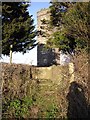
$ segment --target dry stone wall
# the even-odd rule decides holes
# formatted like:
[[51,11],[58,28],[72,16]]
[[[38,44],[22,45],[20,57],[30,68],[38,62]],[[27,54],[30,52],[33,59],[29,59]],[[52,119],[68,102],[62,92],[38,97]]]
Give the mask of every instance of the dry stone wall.
[[62,75],[66,74],[65,75],[67,76],[67,73],[69,76],[68,69],[69,71],[68,66],[69,65],[65,66],[61,66],[57,65],[58,66],[54,65],[49,67],[38,67],[26,65],[20,64],[14,64],[2,63],[2,76],[4,80],[8,80],[10,79],[15,80],[19,80],[23,79],[21,78],[30,80],[33,79],[47,79],[60,80]]
[[[87,111],[88,103],[86,98],[87,96],[85,93],[87,92],[83,83],[85,78],[81,75],[81,78],[78,72],[80,72],[81,71],[76,71],[74,75],[77,75],[73,78],[75,78],[75,80],[72,80],[73,76],[73,70],[72,70],[73,68],[71,64],[66,66],[58,66],[54,65],[49,67],[38,67],[26,65],[14,64],[9,65],[11,64],[2,63],[2,67],[3,87],[2,91],[3,95],[3,101],[4,101],[8,99],[12,100],[16,98],[22,99],[25,96],[30,96],[30,98],[34,96],[34,100],[36,100],[35,105],[37,105],[38,109],[43,109],[43,107],[41,107],[42,100],[46,100],[48,104],[50,104],[52,99],[53,101],[53,103],[58,105],[59,110],[61,110],[58,113],[58,117],[60,118],[69,117],[67,118],[74,117],[78,118],[79,114],[80,116],[81,117],[87,117]],[[70,75],[69,71],[70,69],[71,73]],[[47,104],[46,103],[42,105],[42,106]],[[81,81],[78,79],[79,77],[81,80]],[[71,68],[68,67],[71,66]],[[42,113],[41,116],[43,115]]]
[[49,24],[50,18],[50,9],[48,8],[46,9],[41,9],[41,10],[37,12],[37,28],[38,34],[37,39],[38,43],[37,52],[37,62],[38,66],[50,66],[52,64],[60,64],[60,55],[59,51],[60,52],[58,48],[48,49],[48,51],[44,49],[44,46],[49,38],[50,38],[53,33],[54,31],[55,33],[56,28],[54,28],[52,29]]

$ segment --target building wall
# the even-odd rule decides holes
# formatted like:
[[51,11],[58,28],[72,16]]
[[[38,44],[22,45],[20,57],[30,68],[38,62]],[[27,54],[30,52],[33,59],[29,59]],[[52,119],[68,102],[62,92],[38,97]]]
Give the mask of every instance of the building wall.
[[44,44],[39,44],[37,48],[37,52],[38,50],[37,55],[37,65],[40,66],[49,66],[55,63],[55,54],[52,49],[46,49],[44,48]]
[[[52,31],[49,31],[48,28],[49,24],[48,26],[48,22],[50,19],[50,9],[49,8],[47,9],[43,9],[37,12],[37,29],[39,32],[38,36],[37,37],[38,44],[37,53],[37,65],[40,66],[48,66],[56,63],[57,64],[61,63],[58,61],[60,60],[59,55],[60,57],[58,49],[59,48],[55,49],[49,49],[47,50],[43,49],[45,44],[46,44],[46,42],[51,34],[52,34]],[[46,20],[46,24],[44,24],[43,25],[42,20]],[[45,35],[42,35],[42,33],[45,33]]]
[[[45,32],[49,32],[47,29],[47,25],[46,24],[42,24],[42,22],[41,22],[43,19],[48,20],[50,20],[50,14],[49,9],[43,9],[37,12],[37,30],[40,31]],[[40,45],[40,42],[42,44],[46,44],[47,38],[48,37],[44,37],[40,35],[38,35],[37,39]],[[44,27],[44,29],[40,28],[43,27]]]

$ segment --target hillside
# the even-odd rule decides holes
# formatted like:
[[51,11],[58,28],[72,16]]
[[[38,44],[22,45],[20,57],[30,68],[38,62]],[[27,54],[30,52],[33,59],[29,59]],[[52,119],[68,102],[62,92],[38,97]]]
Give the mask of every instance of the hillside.
[[[2,100],[2,117],[5,118],[14,118],[12,119],[18,118],[22,119],[23,118],[69,118],[87,118],[88,116],[88,110],[89,104],[87,90],[88,67],[85,63],[83,67],[83,65],[80,58],[82,56],[78,56],[79,61],[78,62],[79,69],[74,70],[74,78],[71,82],[70,80],[73,73],[71,75],[69,72],[69,66],[56,66],[54,65],[50,67],[36,67],[27,65],[17,64],[11,64],[2,63],[2,81],[3,85],[2,92],[3,97]],[[83,63],[85,62],[86,64],[86,59],[83,59]]]

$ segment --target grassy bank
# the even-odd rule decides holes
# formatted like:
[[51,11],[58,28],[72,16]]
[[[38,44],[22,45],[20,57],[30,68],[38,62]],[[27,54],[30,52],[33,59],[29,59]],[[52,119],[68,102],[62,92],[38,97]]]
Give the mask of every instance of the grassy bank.
[[[77,80],[75,79],[71,84],[70,81],[70,75],[68,72],[68,67],[66,66],[53,66],[50,68],[39,68],[31,67],[27,65],[13,64],[12,65],[8,64],[2,63],[2,74],[3,80],[2,78],[3,83],[3,87],[2,94],[3,95],[2,102],[2,118],[5,119],[14,119],[21,118],[19,119],[38,118],[59,118],[63,118],[68,119],[73,117],[74,118],[82,117],[87,118],[87,114],[88,108],[87,110],[88,105],[87,96],[87,91],[86,86],[82,83],[84,83],[86,79],[86,75],[84,73],[84,79],[83,77],[83,73],[80,77],[80,70],[76,71],[75,75],[76,75]],[[47,69],[47,73],[43,74],[45,69]],[[46,76],[50,75],[50,76],[44,78],[44,74]],[[49,79],[50,77],[51,75],[51,79]]]

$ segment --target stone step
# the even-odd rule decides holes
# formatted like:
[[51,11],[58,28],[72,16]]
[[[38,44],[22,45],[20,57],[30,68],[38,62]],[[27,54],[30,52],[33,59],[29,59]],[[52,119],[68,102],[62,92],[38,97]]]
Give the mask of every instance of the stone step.
[[42,80],[37,83],[42,84],[48,84],[55,85],[55,81],[42,81]]
[[60,83],[63,81],[61,80],[55,80],[43,79],[45,80],[41,79],[37,81],[39,85],[40,84],[46,84],[46,83],[54,85],[56,84],[57,86],[59,82]]
[[52,80],[48,79],[42,79],[38,80],[38,82],[54,82]]
[[54,90],[52,91],[57,90],[57,87],[56,86],[48,85],[41,85],[39,86],[41,91],[45,90],[43,91],[47,90],[45,91],[49,90],[47,91],[51,91]]

